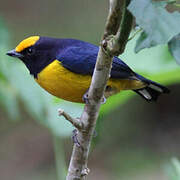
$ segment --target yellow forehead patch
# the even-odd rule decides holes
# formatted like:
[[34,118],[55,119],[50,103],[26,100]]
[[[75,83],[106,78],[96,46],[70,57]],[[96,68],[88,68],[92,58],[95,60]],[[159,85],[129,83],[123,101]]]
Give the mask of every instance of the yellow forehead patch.
[[16,52],[20,52],[29,47],[33,45],[38,41],[40,37],[38,36],[32,36],[28,38],[27,38],[20,42],[16,48],[15,47]]

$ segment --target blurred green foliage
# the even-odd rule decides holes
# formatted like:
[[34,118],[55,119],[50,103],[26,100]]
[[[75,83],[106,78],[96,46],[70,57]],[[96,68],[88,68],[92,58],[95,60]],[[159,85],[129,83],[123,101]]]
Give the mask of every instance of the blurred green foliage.
[[179,65],[180,63],[180,53],[179,49],[180,45],[180,34],[178,34],[178,35],[172,38],[171,41],[170,40],[168,44],[169,50],[173,56],[176,60]]
[[169,164],[165,167],[165,171],[166,171],[169,178],[169,180],[179,180],[180,178],[180,163],[178,159],[176,158],[172,158],[170,163],[167,163]]
[[142,0],[132,0],[128,8],[134,16],[136,20],[136,24],[141,27],[143,31],[137,41],[135,48],[135,52],[138,52],[143,49],[156,46],[160,44],[166,44],[175,36],[180,33],[180,28],[179,30],[180,22],[180,14],[178,11],[174,12],[169,12],[165,7],[169,4],[167,3],[172,3],[172,1],[168,2],[169,1],[162,1]]

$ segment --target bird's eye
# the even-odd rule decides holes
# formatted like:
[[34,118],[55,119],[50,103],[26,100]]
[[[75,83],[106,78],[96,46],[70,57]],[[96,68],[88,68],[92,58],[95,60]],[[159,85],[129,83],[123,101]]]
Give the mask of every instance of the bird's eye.
[[32,48],[27,48],[27,52],[29,55],[33,53],[33,52]]

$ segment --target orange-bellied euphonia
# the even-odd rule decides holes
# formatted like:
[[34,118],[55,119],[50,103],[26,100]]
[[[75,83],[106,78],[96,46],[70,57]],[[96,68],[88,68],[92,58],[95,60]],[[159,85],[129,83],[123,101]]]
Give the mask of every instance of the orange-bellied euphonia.
[[[15,49],[8,52],[7,55],[18,58],[23,61],[23,62],[34,77],[36,81],[40,86],[53,95],[66,100],[74,102],[83,102],[82,97],[87,92],[90,85],[91,79],[95,65],[99,47],[89,43],[78,40],[72,39],[60,39],[45,37],[36,36],[32,36],[20,42],[18,46]],[[105,93],[105,97],[108,97],[121,91],[122,90],[133,90],[144,98],[149,101],[153,100],[157,100],[158,96],[162,93],[168,93],[169,91],[167,88],[157,83],[147,79],[138,74],[134,72],[121,60],[117,57],[114,57],[112,65],[111,75],[107,85]]]

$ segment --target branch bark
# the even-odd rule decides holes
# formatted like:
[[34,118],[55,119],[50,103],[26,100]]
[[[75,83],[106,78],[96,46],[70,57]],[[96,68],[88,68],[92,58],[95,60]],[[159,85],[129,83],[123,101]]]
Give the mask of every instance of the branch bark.
[[63,110],[61,109],[59,109],[58,112],[59,112],[59,116],[64,116],[64,118],[68,121],[75,127],[78,129],[82,129],[83,128],[83,124],[82,123],[79,119],[71,117],[70,115]]
[[[89,171],[87,167],[88,157],[89,153],[90,145],[92,139],[96,124],[97,118],[98,116],[102,98],[106,87],[107,82],[109,78],[112,64],[113,57],[120,54],[124,51],[130,32],[132,25],[132,15],[127,11],[127,6],[131,0],[110,0],[109,12],[108,17],[106,23],[105,29],[99,50],[96,64],[88,94],[89,103],[85,105],[84,110],[80,119],[80,123],[84,125],[81,127],[76,126],[78,131],[77,138],[80,146],[74,145],[67,176],[65,180],[84,180]],[[66,113],[65,117],[69,119]],[[71,122],[74,118],[70,118]]]

